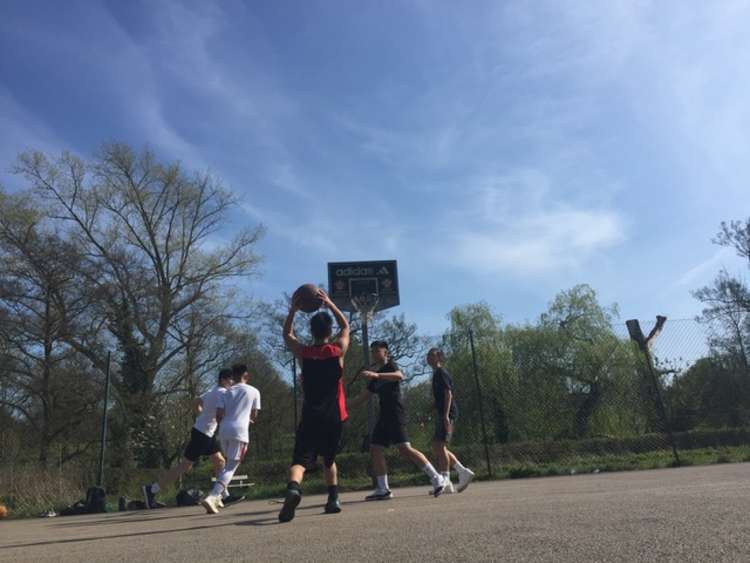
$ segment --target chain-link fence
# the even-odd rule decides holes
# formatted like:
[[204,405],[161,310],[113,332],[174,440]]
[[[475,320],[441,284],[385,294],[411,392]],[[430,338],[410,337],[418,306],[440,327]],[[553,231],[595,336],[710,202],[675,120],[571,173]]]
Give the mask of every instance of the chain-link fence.
[[[432,340],[446,353],[445,366],[453,378],[459,413],[452,445],[458,456],[488,474],[535,475],[690,464],[693,457],[682,455],[712,448],[735,448],[750,445],[750,400],[748,395],[750,372],[742,355],[728,353],[727,337],[713,327],[690,319],[664,322],[663,326],[652,323],[613,326],[609,330],[563,326],[538,326],[487,332],[470,326]],[[409,432],[417,446],[428,449],[435,415],[429,382],[416,379],[406,391],[410,419]],[[750,449],[738,451],[739,459],[747,459]]]
[[[432,458],[431,445],[436,419],[430,369],[424,362],[426,351],[435,345],[445,352],[445,367],[452,376],[459,412],[449,449],[481,475],[512,476],[549,475],[710,462],[750,460],[750,371],[742,333],[692,320],[669,320],[657,327],[654,321],[635,324],[586,323],[574,318],[568,322],[542,322],[526,326],[497,326],[469,321],[438,337],[420,337],[421,345],[396,358],[409,380],[401,387],[408,416],[408,434],[412,444]],[[61,462],[44,472],[34,472],[31,442],[5,443],[0,464],[0,496],[13,498],[17,508],[45,506],[56,500],[78,498],[95,480],[95,458],[74,466]],[[301,409],[301,388],[280,384],[273,392],[264,388],[264,408],[252,434],[248,456],[241,470],[259,483],[283,486],[294,442],[295,408]],[[339,464],[343,482],[366,484],[370,461],[366,452],[367,408],[353,409],[345,430]],[[112,461],[119,444],[111,443],[104,480],[110,494],[136,494],[141,483],[158,476],[164,468],[140,466],[120,467]],[[362,364],[362,351],[354,341],[347,364],[346,385],[350,401],[363,392],[366,383],[355,375]],[[389,472],[406,476],[400,483],[423,482],[417,469],[391,449],[388,455]],[[205,465],[185,480],[205,486],[210,477],[210,467]],[[180,438],[188,437],[190,423],[188,410],[185,418],[171,450],[181,452]]]

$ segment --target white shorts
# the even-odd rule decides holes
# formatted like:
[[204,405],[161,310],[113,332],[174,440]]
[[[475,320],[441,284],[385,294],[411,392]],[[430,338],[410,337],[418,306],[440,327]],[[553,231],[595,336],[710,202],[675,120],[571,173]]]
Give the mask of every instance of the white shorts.
[[237,460],[241,461],[244,459],[247,449],[248,443],[232,439],[221,439],[221,447],[226,459],[229,460]]

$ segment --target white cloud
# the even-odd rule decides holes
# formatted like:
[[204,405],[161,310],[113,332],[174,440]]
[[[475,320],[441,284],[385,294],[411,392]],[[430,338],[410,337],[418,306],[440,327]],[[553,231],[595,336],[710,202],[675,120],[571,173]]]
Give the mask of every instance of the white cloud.
[[64,148],[70,150],[49,127],[41,120],[28,111],[4,88],[0,87],[0,143],[0,183],[8,187],[18,183],[18,178],[10,173],[18,154],[27,150],[39,150],[54,155],[60,154]]
[[541,210],[525,215],[506,218],[503,225],[485,225],[481,228],[469,228],[467,232],[457,233],[455,241],[447,244],[442,259],[447,263],[477,273],[502,273],[523,277],[548,274],[561,270],[580,267],[598,251],[606,249],[624,241],[625,237],[623,222],[614,212],[603,210]]
[[736,263],[739,261],[731,248],[719,248],[713,255],[690,268],[678,277],[673,287],[690,287],[692,290],[697,285],[705,282],[706,279],[714,277],[722,268],[726,268],[728,263]]

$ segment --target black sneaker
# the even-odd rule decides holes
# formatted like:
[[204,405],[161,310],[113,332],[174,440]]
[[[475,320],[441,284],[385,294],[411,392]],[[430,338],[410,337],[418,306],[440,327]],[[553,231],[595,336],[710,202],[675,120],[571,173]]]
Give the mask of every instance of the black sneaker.
[[152,485],[146,485],[142,487],[143,496],[145,504],[148,509],[156,508],[155,493],[152,492]]
[[301,492],[296,489],[287,489],[283,506],[278,517],[279,521],[283,523],[291,521],[295,515],[295,511],[301,500]]
[[325,514],[331,514],[340,513],[342,509],[340,501],[338,497],[333,498],[329,497],[324,509]]
[[387,489],[383,490],[376,489],[373,493],[365,497],[365,501],[386,500],[390,500],[393,496],[391,491]]
[[245,499],[247,497],[244,495],[232,495],[230,494],[229,496],[223,499],[222,499],[225,506],[231,505],[231,504],[239,502]]

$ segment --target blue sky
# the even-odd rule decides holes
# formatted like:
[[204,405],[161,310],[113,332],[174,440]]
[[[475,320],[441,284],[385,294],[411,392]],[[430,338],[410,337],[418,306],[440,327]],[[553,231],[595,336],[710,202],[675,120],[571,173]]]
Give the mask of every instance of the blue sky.
[[164,159],[180,159],[187,167],[213,170],[242,201],[224,236],[245,222],[265,224],[263,277],[247,285],[254,297],[271,300],[307,281],[325,281],[328,261],[398,259],[403,313],[430,334],[447,327],[446,314],[453,305],[486,300],[510,323],[536,319],[558,291],[582,282],[592,284],[604,304],[619,303],[622,318],[692,317],[701,310],[689,291],[708,283],[721,267],[743,275],[747,267],[729,251],[710,244],[722,220],[745,219],[750,212],[750,33],[750,2],[430,2],[418,0],[395,2],[53,2],[6,0],[0,4],[0,179],[10,190],[22,187],[21,180],[7,173],[18,152],[32,147],[55,153],[67,149],[86,156],[104,141],[119,140],[155,149]]

